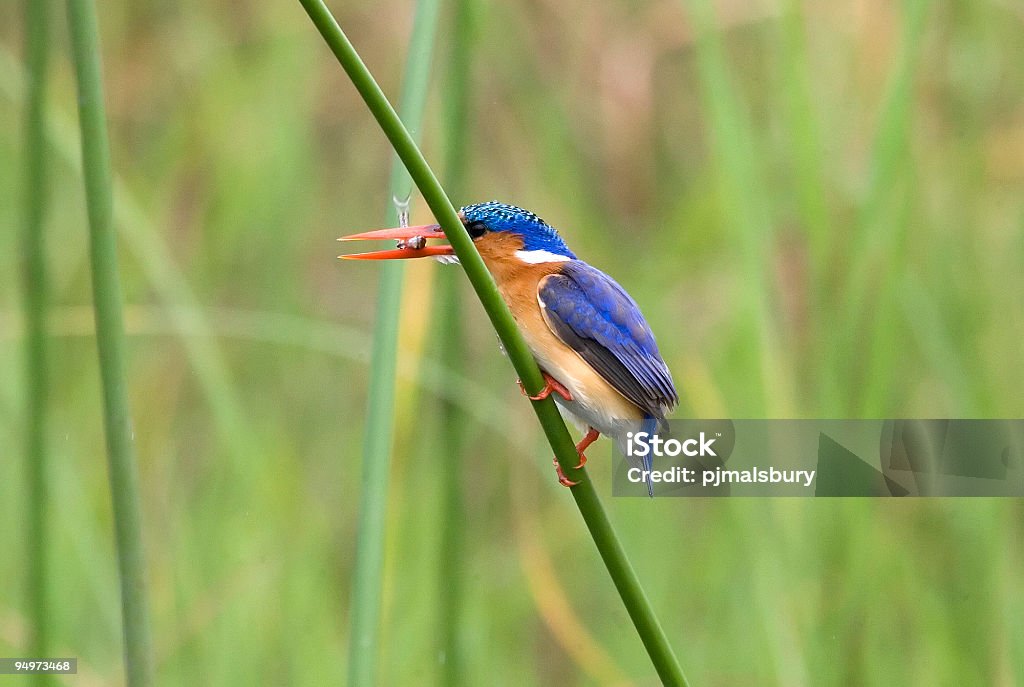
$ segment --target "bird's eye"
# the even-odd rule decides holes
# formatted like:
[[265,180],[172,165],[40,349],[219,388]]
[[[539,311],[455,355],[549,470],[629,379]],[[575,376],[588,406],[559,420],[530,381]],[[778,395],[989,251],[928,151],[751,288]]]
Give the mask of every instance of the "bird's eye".
[[473,239],[481,237],[486,231],[485,223],[478,221],[468,224],[466,228],[468,232]]

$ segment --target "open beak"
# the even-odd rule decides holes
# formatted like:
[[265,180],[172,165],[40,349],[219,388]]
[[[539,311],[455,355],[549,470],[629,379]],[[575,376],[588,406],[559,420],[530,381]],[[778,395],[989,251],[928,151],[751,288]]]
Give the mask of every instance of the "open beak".
[[446,237],[438,224],[433,224],[372,231],[345,236],[337,240],[341,241],[372,240],[399,240],[398,248],[393,249],[338,256],[343,259],[378,260],[419,258],[423,257],[453,255],[454,251],[449,245],[425,246],[425,239],[442,239]]

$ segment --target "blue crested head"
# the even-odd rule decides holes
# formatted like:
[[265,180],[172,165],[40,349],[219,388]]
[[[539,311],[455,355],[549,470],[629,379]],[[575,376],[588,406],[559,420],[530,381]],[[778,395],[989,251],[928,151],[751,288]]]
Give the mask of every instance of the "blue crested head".
[[535,214],[521,208],[496,201],[491,201],[462,207],[460,213],[471,236],[476,239],[488,232],[507,232],[518,235],[523,239],[523,251],[541,251],[569,259],[576,259],[556,230]]

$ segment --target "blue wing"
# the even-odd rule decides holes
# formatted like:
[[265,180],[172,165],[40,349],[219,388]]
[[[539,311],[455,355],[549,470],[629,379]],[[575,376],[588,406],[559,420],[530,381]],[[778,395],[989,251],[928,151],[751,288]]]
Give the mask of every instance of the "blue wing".
[[666,413],[678,403],[678,397],[669,370],[660,355],[652,331],[644,319],[637,304],[612,278],[581,261],[573,260],[563,263],[561,273],[550,274],[540,282],[538,294],[546,322],[559,339],[574,350],[613,387],[650,417],[663,420]]

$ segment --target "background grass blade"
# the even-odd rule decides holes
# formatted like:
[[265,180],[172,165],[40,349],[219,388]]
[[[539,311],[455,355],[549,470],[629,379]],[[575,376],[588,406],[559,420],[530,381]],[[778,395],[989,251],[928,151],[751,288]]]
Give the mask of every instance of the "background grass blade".
[[892,283],[890,263],[902,263],[910,252],[907,240],[911,223],[909,190],[914,173],[910,148],[914,124],[913,87],[915,74],[921,64],[921,44],[925,39],[932,2],[928,0],[910,0],[900,4],[901,42],[878,119],[867,177],[867,185],[857,218],[857,230],[851,239],[849,265],[844,288],[842,313],[845,318],[833,328],[833,369],[846,365],[864,364],[864,383],[854,407],[841,409],[852,417],[868,417],[889,412],[885,407],[886,385],[899,361],[898,325],[877,327],[879,335],[867,338],[868,350],[860,361],[856,361],[857,349],[849,343],[857,339],[868,321],[894,322],[898,307],[898,284]]
[[[399,320],[404,266],[396,260],[382,265],[378,292],[363,457],[354,577],[352,584],[348,681],[350,685],[373,685],[377,683],[378,642],[383,580],[386,509],[391,455],[394,437],[395,385]],[[419,0],[407,58],[400,103],[411,130],[417,133],[422,122],[437,24],[439,0]],[[400,162],[396,158],[391,173],[389,204],[385,220],[385,226],[396,226],[399,220],[398,205],[404,205],[406,212],[413,184]]]
[[[438,406],[438,429],[435,435],[440,454],[448,457],[441,476],[442,519],[439,525],[442,532],[439,583],[439,620],[443,661],[440,676],[441,684],[458,686],[466,682],[465,658],[462,654],[464,581],[466,567],[466,506],[463,497],[468,418],[454,403],[444,400]],[[448,72],[444,101],[446,159],[444,168],[448,188],[457,197],[465,197],[468,161],[471,65],[470,56],[475,43],[472,0],[454,0],[450,4],[451,11]],[[463,371],[465,339],[462,324],[461,274],[455,269],[444,269],[437,272],[438,308],[434,340],[440,360],[450,369]]]
[[[531,394],[537,394],[543,386],[541,374],[496,286],[451,203],[411,136],[345,35],[323,3],[317,0],[300,0],[316,26],[336,56],[402,160],[447,237],[473,286],[525,388]],[[571,491],[593,539],[657,672],[666,685],[686,685],[686,680],[664,632],[616,535],[585,469],[575,467],[578,457],[574,444],[551,397],[532,404],[539,421],[563,471],[570,480],[580,482]]]
[[696,59],[718,175],[721,214],[728,216],[745,274],[756,287],[748,290],[747,319],[758,341],[760,376],[757,398],[761,401],[748,408],[738,408],[736,412],[785,417],[794,415],[794,393],[790,387],[791,365],[778,330],[775,293],[765,256],[772,250],[774,241],[771,201],[763,177],[754,133],[735,83],[734,72],[728,64],[720,28],[716,22],[712,2],[708,0],[690,0],[687,4],[699,35],[696,41]]
[[[27,607],[31,625],[31,637],[28,644],[29,655],[47,657],[50,643],[49,585],[50,581],[47,544],[50,530],[48,505],[49,493],[46,477],[48,458],[46,439],[49,423],[48,397],[49,393],[48,335],[46,331],[49,297],[49,286],[45,258],[44,219],[50,191],[45,140],[45,112],[49,57],[50,2],[42,0],[24,0],[27,87],[24,128],[25,184],[24,192],[25,212],[22,241],[23,253],[23,308],[25,323],[26,408],[25,437],[26,511],[26,539],[28,564],[26,568]],[[51,679],[37,675],[37,683],[43,684]]]
[[153,684],[153,667],[145,579],[145,562],[134,450],[125,371],[122,299],[112,207],[111,165],[102,84],[97,17],[92,0],[67,0],[71,41],[77,81],[83,167],[90,234],[89,242],[97,344],[103,393],[104,424],[107,444],[109,477],[115,525],[121,592],[126,677],[129,687],[140,687]]

